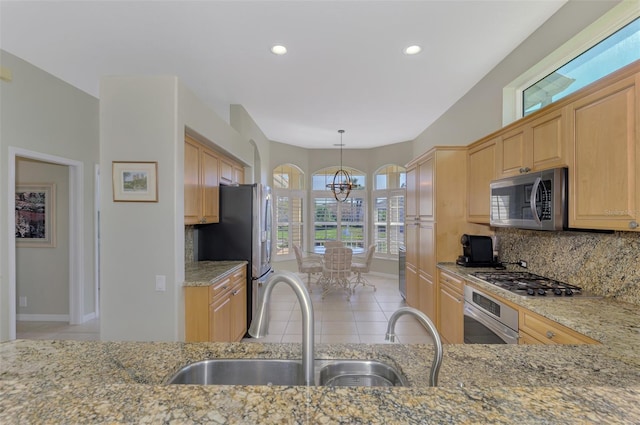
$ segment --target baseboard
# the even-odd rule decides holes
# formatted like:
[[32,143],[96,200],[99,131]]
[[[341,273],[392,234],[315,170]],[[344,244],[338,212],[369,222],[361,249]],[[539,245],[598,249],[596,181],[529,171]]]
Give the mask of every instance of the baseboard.
[[69,322],[71,317],[67,314],[16,314],[16,321],[34,321],[55,322]]
[[97,316],[95,312],[94,312],[87,314],[83,316],[83,323],[93,319],[97,318]]

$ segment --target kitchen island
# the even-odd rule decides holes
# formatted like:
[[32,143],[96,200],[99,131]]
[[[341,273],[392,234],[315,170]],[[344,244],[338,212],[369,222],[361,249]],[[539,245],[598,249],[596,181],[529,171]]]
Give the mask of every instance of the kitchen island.
[[[372,344],[317,344],[315,357],[326,359],[371,359],[388,363],[406,375],[410,387],[358,387],[212,386],[164,385],[165,380],[183,366],[194,361],[213,358],[262,358],[301,359],[300,344],[143,342],[73,341],[13,341],[0,343],[0,423],[244,423],[248,424],[455,423],[529,424],[640,423],[640,312],[637,306],[606,299],[570,300],[514,299],[515,302],[602,342],[596,345],[446,345],[437,389],[426,386],[434,348],[430,345]],[[468,270],[451,265],[441,265],[444,269],[469,279]],[[499,290],[477,282],[472,282],[490,292]],[[191,285],[201,280],[193,273]]]
[[638,423],[640,416],[640,369],[619,359],[605,346],[482,346],[459,345],[446,346],[437,389],[426,386],[433,346],[389,344],[372,345],[356,344],[318,345],[315,358],[373,358],[399,367],[409,380],[411,387],[377,388],[246,386],[213,386],[163,385],[164,380],[184,364],[207,358],[300,358],[300,344],[137,342],[29,341],[18,340],[0,344],[0,423],[279,423],[564,423]]

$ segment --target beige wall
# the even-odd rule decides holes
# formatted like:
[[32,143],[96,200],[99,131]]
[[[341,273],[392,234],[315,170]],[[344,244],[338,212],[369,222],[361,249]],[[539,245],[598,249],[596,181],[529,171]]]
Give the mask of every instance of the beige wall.
[[16,247],[16,297],[27,297],[27,307],[20,307],[16,298],[16,310],[19,320],[50,320],[69,321],[69,181],[69,171],[67,166],[40,162],[21,158],[16,162],[16,185],[51,183],[55,184],[55,197],[53,214],[56,231],[55,246],[50,248],[40,247]]
[[502,127],[502,104],[503,88],[510,84],[514,79],[536,64],[613,7],[620,2],[605,0],[583,1],[571,0],[564,6],[501,62],[456,103],[415,139],[413,151],[415,157],[436,145],[467,145],[497,130]]
[[88,317],[95,313],[94,246],[94,166],[98,161],[98,100],[7,52],[0,50],[0,61],[3,67],[10,69],[13,77],[11,81],[0,81],[0,224],[0,302],[0,341],[8,339],[10,334],[9,305],[16,302],[8,296],[10,284],[8,279],[9,257],[8,234],[8,168],[9,148],[17,148],[76,161],[83,163],[84,173],[81,179],[83,183],[82,228],[84,262],[81,266],[82,272],[79,277],[83,295],[81,302],[83,316]]

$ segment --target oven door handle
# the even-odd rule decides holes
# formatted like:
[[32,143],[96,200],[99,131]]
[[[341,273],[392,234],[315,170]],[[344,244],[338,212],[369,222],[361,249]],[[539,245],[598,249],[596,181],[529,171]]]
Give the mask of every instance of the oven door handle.
[[464,307],[464,315],[470,317],[485,326],[501,338],[504,339],[507,344],[518,344],[519,333],[493,319],[488,319],[487,314],[482,312],[477,308],[465,300]]

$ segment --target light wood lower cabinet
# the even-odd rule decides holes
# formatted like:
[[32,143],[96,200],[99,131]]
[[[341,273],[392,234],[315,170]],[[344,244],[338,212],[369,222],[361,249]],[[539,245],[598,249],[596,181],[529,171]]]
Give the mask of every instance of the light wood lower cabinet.
[[443,342],[453,344],[460,344],[464,343],[464,281],[460,278],[445,272],[439,270],[438,277],[438,304],[439,318],[438,323],[440,336]]
[[519,329],[520,337],[519,344],[599,344],[599,342],[577,332],[558,323],[523,308],[519,308]]
[[185,287],[185,341],[190,342],[202,342],[206,341],[219,342],[227,342],[238,341],[243,338],[247,328],[246,317],[247,300],[246,295],[246,265],[230,275],[213,282],[210,286]]

